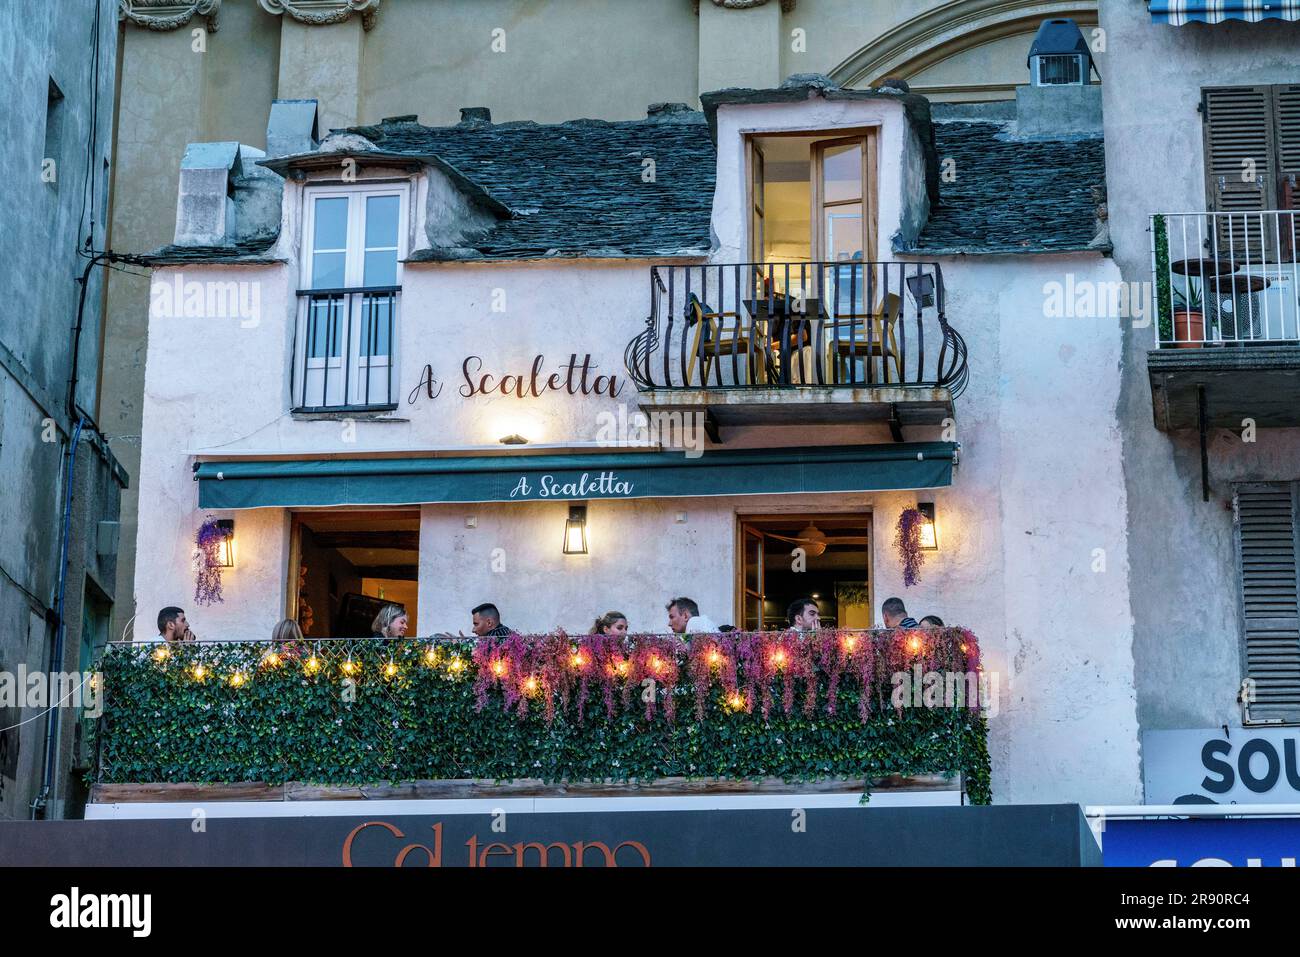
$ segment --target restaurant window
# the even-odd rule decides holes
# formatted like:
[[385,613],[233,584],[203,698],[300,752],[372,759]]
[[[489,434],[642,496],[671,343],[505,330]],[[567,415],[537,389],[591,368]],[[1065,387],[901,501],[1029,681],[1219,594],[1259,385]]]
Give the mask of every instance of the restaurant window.
[[1300,607],[1298,603],[1297,558],[1300,553],[1300,482],[1240,484],[1234,490],[1234,517],[1239,598],[1239,616],[1242,638],[1242,702],[1247,723],[1300,723]]
[[373,620],[383,606],[394,603],[403,607],[408,617],[407,635],[418,634],[419,511],[415,509],[308,511],[295,513],[292,522],[287,615],[297,621],[307,638],[369,637]]
[[396,326],[405,243],[408,186],[404,183],[307,189],[306,195],[299,317],[295,348],[296,361],[293,406],[302,411],[395,407],[398,392],[395,377]]
[[872,623],[870,556],[870,514],[836,514],[748,515],[740,519],[740,532],[736,618],[738,626],[746,630],[771,630],[785,627],[788,605],[798,598],[813,598],[818,604],[823,624],[828,627],[869,628]]
[[1273,222],[1267,217],[1251,217],[1249,212],[1297,209],[1297,181],[1300,177],[1300,84],[1204,88],[1202,92],[1204,151],[1207,202],[1210,211],[1245,215],[1220,218],[1217,238],[1222,254],[1250,251],[1254,254],[1287,255],[1296,247],[1296,230],[1291,216]]

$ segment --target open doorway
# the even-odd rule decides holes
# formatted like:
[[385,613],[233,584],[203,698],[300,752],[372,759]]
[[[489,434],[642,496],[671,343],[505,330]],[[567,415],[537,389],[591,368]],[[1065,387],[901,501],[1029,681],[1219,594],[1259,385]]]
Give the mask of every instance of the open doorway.
[[290,576],[290,616],[296,618],[306,637],[363,637],[371,634],[371,621],[385,604],[401,604],[408,616],[408,635],[418,634],[419,510],[332,510],[295,513],[293,522]]
[[811,597],[818,602],[822,622],[825,627],[868,628],[872,625],[870,514],[804,514],[741,517],[738,604],[738,625],[746,630],[771,630],[785,627],[787,606],[797,598]]

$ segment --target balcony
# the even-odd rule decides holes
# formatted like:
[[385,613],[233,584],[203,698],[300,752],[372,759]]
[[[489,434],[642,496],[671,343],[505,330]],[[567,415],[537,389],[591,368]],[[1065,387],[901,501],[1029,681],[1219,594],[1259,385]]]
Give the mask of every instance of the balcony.
[[1246,418],[1259,427],[1300,426],[1300,264],[1297,260],[1300,234],[1296,211],[1204,212],[1152,216],[1152,259],[1157,348],[1147,358],[1156,428],[1171,431],[1221,427],[1241,429]]
[[[515,635],[498,639],[327,639],[284,643],[215,641],[162,645],[112,643],[101,661],[103,713],[95,734],[97,803],[286,794],[286,790],[336,798],[378,794],[448,797],[600,790],[608,796],[654,786],[666,794],[786,786],[794,790],[820,782],[858,791],[906,779],[921,787],[963,788],[973,803],[989,803],[989,762],[983,706],[990,702],[976,638],[963,628],[932,631],[822,631],[804,635],[764,632],[694,635],[688,644],[675,636]],[[894,674],[912,674],[915,668],[953,678],[940,701],[914,694],[896,699]]]
[[396,365],[393,355],[400,286],[298,290],[299,305],[294,350],[291,406],[294,413],[340,413],[392,411],[397,405]]
[[953,416],[953,401],[965,387],[968,374],[965,341],[945,319],[943,277],[938,263],[850,262],[758,263],[693,266],[656,266],[651,269],[651,310],[644,329],[625,349],[625,364],[640,393],[640,408],[649,413],[671,410],[703,412],[713,440],[720,441],[720,427],[734,425],[887,422],[899,442],[905,425],[937,424]]

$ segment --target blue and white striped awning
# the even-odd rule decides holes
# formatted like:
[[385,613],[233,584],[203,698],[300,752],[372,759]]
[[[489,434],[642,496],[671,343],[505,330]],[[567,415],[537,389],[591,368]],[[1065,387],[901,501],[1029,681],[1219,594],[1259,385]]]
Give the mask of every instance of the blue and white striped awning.
[[1229,20],[1240,20],[1252,22],[1268,19],[1300,21],[1300,0],[1149,0],[1149,9],[1153,22],[1175,25],[1197,22],[1214,24]]

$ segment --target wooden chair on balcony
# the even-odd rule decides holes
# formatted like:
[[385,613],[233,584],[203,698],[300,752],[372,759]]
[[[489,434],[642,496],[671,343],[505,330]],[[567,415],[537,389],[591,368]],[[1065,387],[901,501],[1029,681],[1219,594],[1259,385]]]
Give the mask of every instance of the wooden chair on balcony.
[[[757,342],[751,337],[749,324],[735,311],[718,312],[691,292],[686,306],[685,321],[695,329],[686,371],[687,386],[708,385],[714,362],[721,356],[739,356],[755,364],[754,377],[760,383],[767,383],[771,360],[767,338],[760,329]],[[703,377],[696,383],[695,370],[698,359]]]
[[[893,382],[902,382],[901,361],[895,330],[900,313],[901,298],[891,291],[870,314],[838,313],[838,329],[833,318],[827,321],[829,358],[835,359],[841,385],[850,380],[848,363],[861,358],[866,360],[862,384],[891,381],[889,367],[891,361],[894,368]],[[880,359],[880,377],[874,374],[876,358]]]

